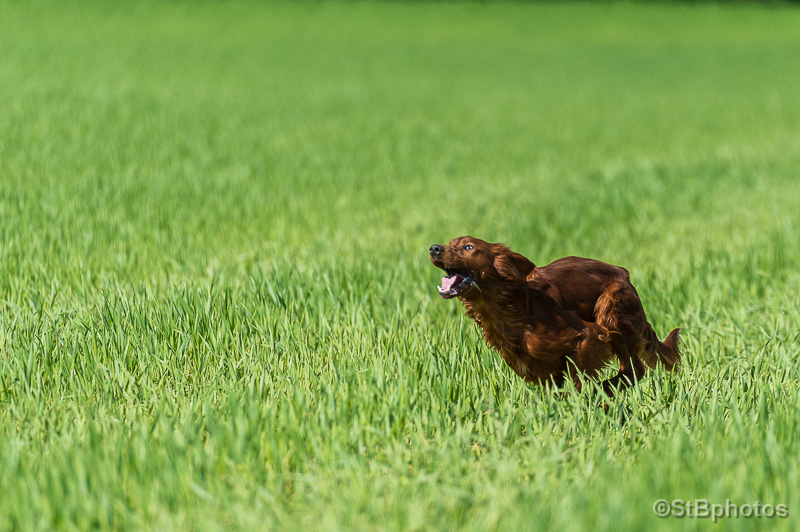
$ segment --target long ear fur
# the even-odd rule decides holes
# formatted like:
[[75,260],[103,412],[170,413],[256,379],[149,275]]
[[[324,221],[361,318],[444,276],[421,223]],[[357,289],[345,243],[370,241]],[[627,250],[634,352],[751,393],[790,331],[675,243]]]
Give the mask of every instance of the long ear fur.
[[534,263],[522,255],[512,251],[505,246],[499,245],[494,250],[494,258],[493,265],[502,278],[511,280],[524,279],[535,267]]

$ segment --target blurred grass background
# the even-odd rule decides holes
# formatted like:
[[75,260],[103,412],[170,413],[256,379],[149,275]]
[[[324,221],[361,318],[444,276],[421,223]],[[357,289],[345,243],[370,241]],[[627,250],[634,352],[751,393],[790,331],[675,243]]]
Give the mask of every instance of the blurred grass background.
[[[0,529],[351,529],[378,530],[520,528],[672,528],[650,511],[656,498],[790,504],[789,520],[726,520],[728,529],[793,528],[797,521],[798,355],[798,203],[800,199],[800,12],[789,6],[491,3],[3,2],[0,6],[0,466]],[[683,326],[685,369],[677,378],[657,372],[604,414],[575,395],[564,401],[518,381],[481,340],[456,303],[438,301],[426,248],[464,233],[507,243],[539,264],[573,253],[627,266],[658,333]],[[688,530],[706,527],[709,520],[683,520]]]

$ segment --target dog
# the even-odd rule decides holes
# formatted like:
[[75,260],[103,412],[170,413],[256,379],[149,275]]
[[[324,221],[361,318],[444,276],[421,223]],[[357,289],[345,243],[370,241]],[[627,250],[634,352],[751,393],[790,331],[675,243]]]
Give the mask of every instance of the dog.
[[446,273],[438,290],[441,297],[447,299],[458,297],[466,308],[466,315],[477,322],[487,343],[498,351],[514,372],[528,382],[561,386],[569,377],[580,391],[582,382],[580,374],[596,380],[600,371],[616,357],[619,362],[619,374],[602,382],[604,392],[610,396],[643,378],[646,365],[654,369],[659,362],[668,371],[677,371],[680,365],[679,328],[674,329],[662,343],[647,320],[642,304],[626,269],[596,260],[572,256],[559,259],[541,268],[522,255],[512,251],[505,244],[491,243],[469,236],[453,239],[448,245],[432,245],[429,249],[432,264]]

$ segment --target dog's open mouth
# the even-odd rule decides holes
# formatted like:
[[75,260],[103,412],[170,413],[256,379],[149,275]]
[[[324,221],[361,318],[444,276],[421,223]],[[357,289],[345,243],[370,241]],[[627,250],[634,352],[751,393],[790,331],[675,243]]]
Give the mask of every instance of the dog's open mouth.
[[439,295],[443,298],[448,299],[457,296],[460,292],[474,284],[474,274],[468,269],[445,269],[447,275],[443,277],[441,286],[438,286]]

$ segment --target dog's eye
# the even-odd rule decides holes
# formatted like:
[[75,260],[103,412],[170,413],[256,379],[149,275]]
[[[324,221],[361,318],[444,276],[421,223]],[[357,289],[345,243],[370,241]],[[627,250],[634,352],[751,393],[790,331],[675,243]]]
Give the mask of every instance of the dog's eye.
[[466,250],[472,250],[473,248],[473,246],[471,245],[467,245],[463,248]]

